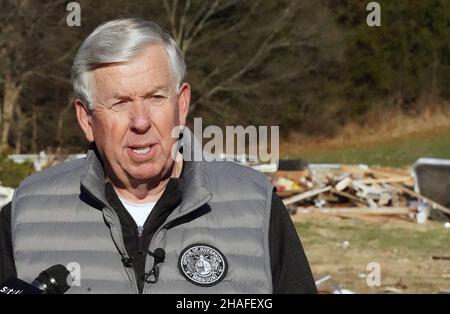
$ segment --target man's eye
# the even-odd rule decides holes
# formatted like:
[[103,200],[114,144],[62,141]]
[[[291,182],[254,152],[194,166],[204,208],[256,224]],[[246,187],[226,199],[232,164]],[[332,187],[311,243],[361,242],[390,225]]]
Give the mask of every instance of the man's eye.
[[149,103],[153,105],[160,105],[164,104],[167,97],[163,95],[152,95],[152,96],[148,98]]
[[109,109],[119,110],[122,109],[126,108],[126,106],[128,102],[125,100],[121,100],[116,102],[111,105],[109,105]]
[[119,101],[115,103],[110,107],[114,108],[121,108],[126,106],[128,102],[126,100],[122,100],[120,101]]

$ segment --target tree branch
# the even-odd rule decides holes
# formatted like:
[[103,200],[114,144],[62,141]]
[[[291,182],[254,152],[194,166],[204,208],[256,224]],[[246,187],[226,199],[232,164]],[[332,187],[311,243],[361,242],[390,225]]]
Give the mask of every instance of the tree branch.
[[205,35],[203,39],[200,39],[194,42],[191,46],[192,47],[196,47],[201,45],[205,43],[206,42],[222,37],[238,29],[242,26],[246,24],[249,19],[253,14],[259,6],[259,5],[261,1],[257,0],[258,1],[255,1],[249,12],[244,16],[246,17],[242,19],[237,23],[230,27],[227,27],[221,31],[220,32],[215,29],[211,35],[206,36]]
[[233,55],[229,55],[223,62],[218,65],[205,77],[203,79],[198,86],[200,90],[206,83],[206,82],[214,76],[220,73],[222,68],[227,64],[228,64],[230,60],[234,57]]
[[47,67],[61,63],[71,56],[72,54],[78,46],[79,44],[77,41],[71,49],[70,49],[63,55],[59,58],[51,62],[44,64],[35,66],[34,68],[30,69],[24,73],[21,77],[22,80],[26,79],[26,78],[35,74],[37,74],[37,71],[40,70],[47,68]]
[[229,84],[239,78],[251,69],[261,57],[264,53],[271,51],[270,42],[275,36],[283,27],[287,18],[290,13],[290,10],[286,9],[283,15],[278,20],[272,32],[264,41],[246,65],[234,74],[229,77],[212,88],[211,90],[201,97],[191,105],[192,111],[196,108],[197,104],[202,102],[208,99],[218,92],[225,89],[225,85]]
[[[168,15],[170,24],[171,32],[175,39],[179,38],[178,37],[176,23],[176,14],[178,2],[178,0],[173,0],[173,4],[172,8],[169,4],[168,0],[164,0],[164,6]],[[179,43],[179,41],[176,42]]]
[[220,0],[215,0],[215,1],[208,11],[202,18],[194,29],[186,38],[186,39],[183,44],[183,54],[187,54],[186,53],[192,41],[203,28],[204,27],[206,22],[210,17],[212,14],[216,12],[217,7],[220,2]]
[[179,32],[178,30],[179,37],[177,42],[181,45],[183,44],[183,40],[185,33],[185,28],[187,15],[191,5],[191,0],[187,0],[185,3],[184,11],[179,24]]

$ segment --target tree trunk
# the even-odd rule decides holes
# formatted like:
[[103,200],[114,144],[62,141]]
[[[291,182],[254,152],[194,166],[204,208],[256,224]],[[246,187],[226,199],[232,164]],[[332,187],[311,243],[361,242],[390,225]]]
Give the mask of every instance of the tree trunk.
[[37,132],[38,134],[37,125],[37,110],[35,105],[33,105],[32,108],[32,136],[31,147],[32,153],[38,153],[37,144],[38,137]]
[[63,144],[63,134],[64,120],[67,113],[72,107],[72,106],[74,99],[70,97],[68,102],[64,109],[60,112],[57,124],[56,139],[56,153],[54,154],[58,155],[61,151]]
[[0,149],[0,153],[5,152],[9,147],[8,143],[8,139],[12,121],[14,113],[14,109],[17,101],[20,89],[20,85],[12,80],[10,76],[6,75],[4,83],[4,92],[3,107],[1,121],[1,130]]
[[22,111],[20,105],[16,103],[15,107],[16,117],[16,130],[15,151],[16,154],[20,154],[22,150],[22,142],[23,126]]

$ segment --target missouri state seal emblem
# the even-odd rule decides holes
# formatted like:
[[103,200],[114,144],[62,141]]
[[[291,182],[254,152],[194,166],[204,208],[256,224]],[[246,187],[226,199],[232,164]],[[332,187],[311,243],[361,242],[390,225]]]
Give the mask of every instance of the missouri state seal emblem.
[[228,268],[227,260],[220,250],[209,245],[205,244],[193,244],[183,250],[180,255],[179,260],[179,268],[184,277],[190,282],[197,285],[206,287],[215,285],[222,281],[226,275]]

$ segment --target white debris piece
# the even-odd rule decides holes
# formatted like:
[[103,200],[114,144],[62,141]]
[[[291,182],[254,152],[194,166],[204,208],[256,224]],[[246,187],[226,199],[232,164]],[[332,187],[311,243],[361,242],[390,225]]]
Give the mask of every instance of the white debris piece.
[[6,187],[0,186],[0,209],[5,205],[11,201],[13,196],[14,190],[13,188]]

